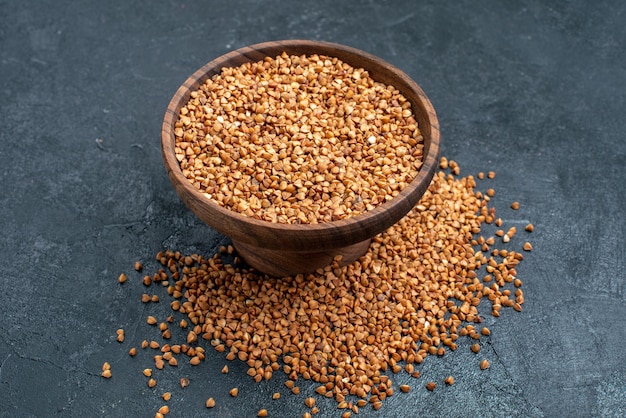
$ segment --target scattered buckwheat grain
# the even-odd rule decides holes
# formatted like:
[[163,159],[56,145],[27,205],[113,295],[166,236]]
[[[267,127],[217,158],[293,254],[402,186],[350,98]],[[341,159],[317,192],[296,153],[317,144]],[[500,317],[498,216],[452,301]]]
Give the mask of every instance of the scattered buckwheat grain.
[[[516,269],[525,256],[512,248],[498,249],[494,236],[482,236],[481,225],[495,222],[499,229],[495,235],[504,236],[504,223],[489,206],[488,196],[475,190],[476,184],[472,176],[459,178],[442,171],[436,174],[428,190],[414,209],[395,225],[374,238],[367,253],[352,264],[340,267],[338,261],[311,274],[280,278],[266,276],[239,264],[227,264],[222,257],[237,256],[230,244],[208,259],[198,254],[185,255],[170,250],[159,252],[156,258],[164,267],[152,276],[148,285],[162,284],[172,298],[171,309],[186,317],[179,324],[186,334],[183,345],[143,341],[140,347],[161,350],[153,357],[156,370],[178,365],[176,357],[186,355],[192,365],[205,359],[204,344],[209,344],[231,361],[237,359],[247,364],[249,376],[257,382],[282,372],[288,379],[285,384],[294,394],[299,394],[298,379],[314,381],[316,395],[335,399],[339,408],[356,413],[369,402],[375,410],[381,408],[385,399],[393,395],[392,373],[405,372],[417,379],[421,374],[416,368],[429,356],[445,354],[456,349],[459,337],[474,339],[471,351],[480,352],[480,337],[490,335],[490,330],[479,325],[483,321],[478,307],[498,318],[507,307],[519,311],[525,301]],[[441,165],[453,171],[459,164],[442,159]],[[514,243],[515,229],[510,227],[506,235]],[[208,409],[216,405],[212,397],[205,402]],[[170,331],[163,321],[159,326],[160,332]],[[433,391],[437,384],[428,381],[426,389]],[[409,385],[400,385],[400,392],[410,392]],[[479,366],[484,370],[490,364],[484,359]],[[451,386],[455,380],[450,376],[443,381]],[[179,382],[183,388],[190,382],[183,377]],[[314,405],[315,398],[307,398],[304,403]],[[234,388],[228,393],[236,397],[238,389]],[[277,391],[271,398],[278,399],[280,395]],[[170,314],[168,324],[174,320]]]

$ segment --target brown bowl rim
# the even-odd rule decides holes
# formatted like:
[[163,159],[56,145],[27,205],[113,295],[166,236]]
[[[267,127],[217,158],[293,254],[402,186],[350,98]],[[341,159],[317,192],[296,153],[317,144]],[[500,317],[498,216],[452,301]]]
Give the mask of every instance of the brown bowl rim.
[[[162,154],[169,177],[182,200],[189,207],[189,203],[184,195],[194,196],[211,211],[226,218],[243,229],[234,230],[226,225],[215,224],[202,219],[214,229],[230,238],[267,248],[282,248],[287,246],[295,250],[309,248],[311,239],[324,242],[324,246],[343,246],[370,238],[385,230],[398,221],[415,206],[430,184],[438,163],[440,151],[440,135],[438,119],[431,102],[419,85],[401,70],[378,57],[359,49],[331,42],[294,39],[259,43],[237,49],[213,59],[196,71],[179,87],[169,103],[163,119],[161,140]],[[417,175],[397,196],[371,210],[345,219],[315,224],[295,224],[275,223],[249,217],[221,206],[208,198],[195,188],[183,174],[174,153],[175,141],[173,127],[178,118],[178,111],[189,99],[190,92],[197,89],[202,83],[225,67],[238,66],[245,62],[257,62],[268,56],[280,55],[274,51],[285,51],[290,54],[314,54],[335,56],[351,65],[349,57],[376,65],[376,71],[382,70],[386,75],[399,79],[404,85],[393,85],[404,93],[410,88],[419,98],[421,104],[425,109],[429,125],[428,140],[425,145],[422,166]],[[374,80],[379,81],[371,68],[358,64],[369,72]],[[194,204],[190,209],[200,217]],[[415,113],[416,103],[411,103]],[[324,241],[323,237],[332,238]]]

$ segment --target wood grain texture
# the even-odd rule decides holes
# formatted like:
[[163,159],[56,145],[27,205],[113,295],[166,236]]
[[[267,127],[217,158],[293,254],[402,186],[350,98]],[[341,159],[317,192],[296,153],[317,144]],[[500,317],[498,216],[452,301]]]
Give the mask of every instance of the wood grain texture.
[[[241,254],[250,265],[269,274],[282,275],[288,270],[290,274],[315,270],[313,261],[307,264],[306,271],[300,271],[292,262],[294,258],[316,259],[315,254],[327,254],[319,259],[318,267],[322,266],[330,253],[339,253],[340,248],[363,242],[390,227],[411,210],[428,188],[438,164],[440,145],[439,123],[434,108],[421,88],[401,70],[370,54],[350,47],[332,43],[301,40],[290,40],[263,43],[235,50],[208,63],[189,77],[173,96],[166,111],[162,127],[162,152],[167,173],[176,191],[185,204],[203,221],[238,244]],[[218,73],[222,68],[238,66],[246,62],[257,62],[268,56],[275,57],[284,52],[293,55],[303,55],[320,54],[338,58],[356,68],[365,68],[374,80],[394,86],[410,101],[425,142],[423,165],[416,178],[394,199],[360,215],[342,220],[318,224],[280,224],[249,218],[220,206],[203,195],[185,178],[175,157],[174,123],[178,120],[179,109],[188,102],[191,91],[195,90],[208,78]],[[280,264],[281,260],[293,266],[287,270],[272,269],[268,266]],[[258,259],[274,257],[272,261],[262,266]],[[353,251],[346,251],[353,258]]]
[[328,249],[321,247],[311,251],[268,250],[264,248],[235,241],[233,243],[239,254],[247,263],[258,270],[277,277],[292,276],[301,273],[308,273],[313,272],[319,268],[327,266],[332,263],[336,256],[342,256],[340,266],[348,264],[356,260],[364,254],[370,246],[371,239],[338,248],[332,248]]

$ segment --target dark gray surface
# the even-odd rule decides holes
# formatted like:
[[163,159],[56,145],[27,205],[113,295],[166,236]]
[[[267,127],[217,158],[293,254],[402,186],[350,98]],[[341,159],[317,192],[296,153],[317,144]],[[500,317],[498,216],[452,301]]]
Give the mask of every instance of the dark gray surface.
[[[132,360],[125,351],[151,334],[144,322],[146,314],[167,315],[167,304],[142,306],[138,298],[144,290],[136,273],[123,288],[115,280],[121,271],[131,272],[133,262],[139,258],[151,272],[157,267],[152,257],[162,248],[211,254],[225,239],[201,224],[178,200],[163,170],[159,146],[161,118],[171,96],[188,75],[218,55],[250,43],[289,38],[317,39],[338,42],[366,50],[400,67],[420,84],[432,100],[441,121],[443,154],[458,161],[464,174],[495,169],[496,207],[505,221],[535,223],[534,250],[519,268],[526,295],[525,311],[486,319],[493,333],[482,350],[493,366],[486,372],[480,372],[465,340],[454,354],[425,361],[419,385],[454,373],[458,384],[429,393],[422,387],[392,397],[378,414],[366,407],[358,416],[623,416],[626,410],[625,178],[626,8],[624,2],[509,2],[409,2],[306,1],[160,2],[114,1],[81,3],[63,0],[44,2],[0,1],[0,186],[1,262],[0,277],[0,417],[154,416],[164,389],[173,391],[170,416],[255,416],[259,407],[266,407],[272,416],[302,416],[308,385],[298,397],[288,394],[279,378],[257,385],[245,374],[246,366],[233,362],[228,376],[218,372],[226,361],[214,351],[202,366],[161,373],[156,390],[149,389],[141,372],[154,354],[143,352]],[[106,381],[98,375],[103,360],[113,364],[114,378]],[[322,416],[337,415],[334,402],[319,402]],[[183,391],[176,384],[179,374],[188,376],[193,384]],[[203,405],[208,395],[217,398],[219,407],[209,412]],[[126,344],[115,342],[115,329],[126,328]],[[512,200],[519,200],[523,207],[514,214],[505,210]],[[241,395],[232,401],[226,391],[238,385]],[[284,394],[278,402],[269,398],[276,389]]]

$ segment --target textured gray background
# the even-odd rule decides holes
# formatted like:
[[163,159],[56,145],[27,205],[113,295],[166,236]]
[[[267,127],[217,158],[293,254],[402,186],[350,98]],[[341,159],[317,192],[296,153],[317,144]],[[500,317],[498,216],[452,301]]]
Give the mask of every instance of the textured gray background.
[[[454,374],[458,384],[429,393],[422,387],[389,399],[378,414],[366,407],[359,416],[624,416],[626,409],[626,267],[625,263],[626,69],[626,7],[624,2],[553,1],[487,2],[394,1],[113,1],[93,2],[0,0],[0,223],[3,232],[0,242],[0,417],[152,416],[160,404],[159,393],[172,389],[171,416],[254,416],[260,407],[267,407],[271,416],[298,417],[306,410],[302,402],[309,387],[303,383],[301,396],[287,395],[280,378],[258,385],[245,375],[245,366],[232,362],[229,375],[222,375],[223,356],[211,351],[203,366],[161,373],[157,390],[148,389],[140,370],[150,365],[151,352],[130,360],[125,350],[151,334],[143,322],[146,314],[164,315],[170,311],[166,304],[144,306],[138,301],[143,288],[136,273],[123,288],[115,282],[139,258],[154,272],[153,255],[162,248],[210,254],[227,240],[200,223],[178,200],[163,170],[159,147],[161,118],[171,96],[188,75],[218,55],[248,44],[277,39],[299,38],[339,42],[371,52],[403,69],[423,87],[437,110],[441,122],[443,155],[458,161],[464,174],[495,169],[496,207],[506,221],[535,223],[534,250],[519,267],[527,301],[522,314],[509,310],[496,321],[486,317],[493,334],[481,351],[493,364],[487,372],[480,372],[465,339],[454,354],[426,360],[416,386]],[[113,363],[114,378],[106,381],[98,376],[103,360]],[[322,416],[338,416],[334,402],[318,402]],[[125,327],[128,341],[121,347],[115,340],[115,329]],[[175,384],[179,374],[188,376],[193,384],[183,391]],[[208,395],[217,398],[219,407],[209,412],[203,405]],[[506,211],[513,199],[523,203],[519,212]],[[238,385],[241,395],[232,401],[226,391]],[[269,400],[275,389],[285,393],[280,401]]]

